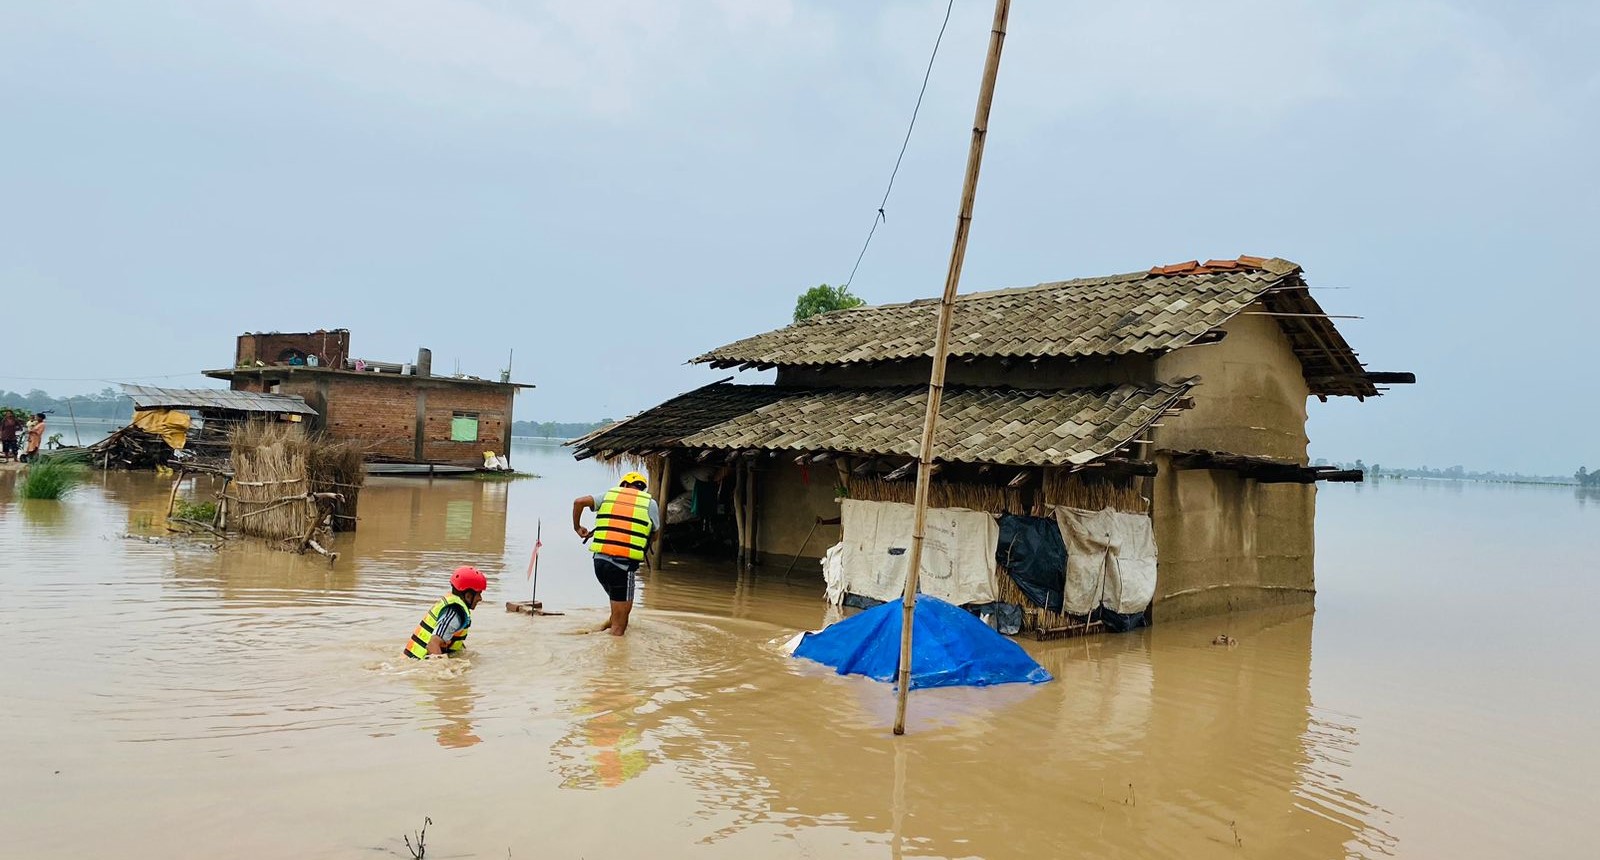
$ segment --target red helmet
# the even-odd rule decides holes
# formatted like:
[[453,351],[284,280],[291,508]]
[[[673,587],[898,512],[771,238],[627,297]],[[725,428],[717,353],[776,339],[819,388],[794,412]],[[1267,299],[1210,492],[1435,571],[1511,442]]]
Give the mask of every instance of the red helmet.
[[483,573],[473,566],[463,566],[456,569],[453,573],[450,580],[452,588],[459,591],[475,591],[481,593],[486,590],[487,582]]

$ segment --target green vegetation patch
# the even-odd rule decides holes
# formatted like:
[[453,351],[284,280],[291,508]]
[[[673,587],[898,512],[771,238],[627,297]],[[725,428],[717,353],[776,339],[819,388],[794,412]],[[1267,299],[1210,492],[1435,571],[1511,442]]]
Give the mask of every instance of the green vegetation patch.
[[215,519],[217,512],[217,505],[215,501],[195,501],[183,498],[179,498],[175,500],[172,516],[177,519],[183,519],[209,523]]
[[39,459],[29,465],[20,485],[20,494],[23,498],[52,500],[64,498],[86,481],[89,471],[81,457],[63,456],[53,456]]

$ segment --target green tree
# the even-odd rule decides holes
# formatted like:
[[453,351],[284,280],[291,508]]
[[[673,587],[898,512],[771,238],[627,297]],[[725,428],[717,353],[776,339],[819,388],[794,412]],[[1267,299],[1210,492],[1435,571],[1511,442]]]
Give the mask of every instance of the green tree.
[[850,292],[847,286],[833,287],[825,283],[801,293],[797,300],[793,318],[796,323],[815,315],[831,311],[857,307],[865,304],[864,300]]

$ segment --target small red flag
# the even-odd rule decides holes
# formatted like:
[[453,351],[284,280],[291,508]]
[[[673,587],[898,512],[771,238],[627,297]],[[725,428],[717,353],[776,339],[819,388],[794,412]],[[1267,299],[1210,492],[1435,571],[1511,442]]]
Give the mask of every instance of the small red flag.
[[531,579],[536,568],[539,551],[542,546],[542,540],[536,539],[527,573],[527,579]]

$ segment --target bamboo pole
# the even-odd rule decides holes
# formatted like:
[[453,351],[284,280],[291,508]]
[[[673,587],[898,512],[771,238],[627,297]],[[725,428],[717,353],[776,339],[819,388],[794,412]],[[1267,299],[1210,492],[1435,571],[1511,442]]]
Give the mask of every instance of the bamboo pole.
[[75,437],[75,443],[78,447],[82,447],[81,435],[75,417],[75,412],[73,408],[72,398],[69,397],[66,402],[69,410],[69,414],[74,431]]
[[661,454],[660,481],[657,486],[658,502],[662,518],[662,522],[654,534],[651,548],[649,565],[652,570],[660,570],[662,562],[664,547],[664,531],[667,505],[672,499],[673,493],[671,485],[672,477],[672,467],[670,452]]
[[939,309],[937,332],[932,354],[932,367],[919,458],[913,533],[903,600],[896,715],[893,733],[903,736],[910,681],[913,618],[924,539],[928,496],[933,473],[933,448],[944,381],[952,316],[967,244],[990,112],[1009,10],[1009,0],[996,0],[990,41],[976,110],[960,208],[946,280]]
[[756,511],[756,460],[751,460],[746,467],[746,478],[745,485],[746,507],[745,523],[748,540],[748,548],[746,556],[746,570],[752,570],[758,565],[758,521]]
[[733,502],[738,548],[736,556],[736,567],[741,573],[744,569],[746,546],[745,524],[747,516],[744,510],[744,463],[742,459],[736,459],[735,464]]

